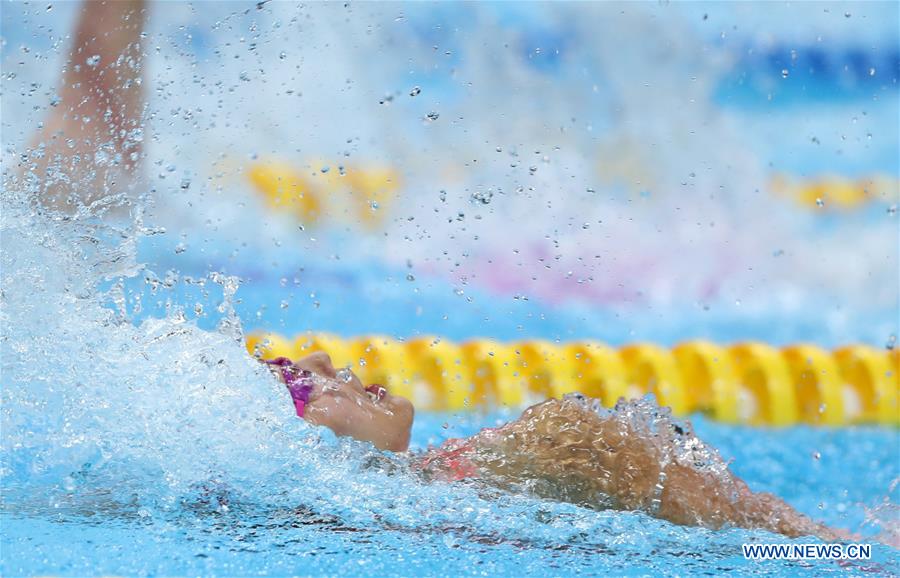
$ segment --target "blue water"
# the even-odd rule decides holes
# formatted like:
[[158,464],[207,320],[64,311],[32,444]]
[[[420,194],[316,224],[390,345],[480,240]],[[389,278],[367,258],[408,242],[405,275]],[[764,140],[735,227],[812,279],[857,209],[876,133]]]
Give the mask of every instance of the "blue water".
[[[898,551],[876,544],[873,560],[864,564],[746,562],[740,555],[742,542],[785,542],[781,536],[735,529],[713,531],[675,526],[639,513],[603,512],[465,484],[427,484],[405,468],[406,461],[306,425],[294,417],[283,388],[248,356],[229,323],[244,291],[227,280],[185,270],[169,279],[136,265],[119,245],[84,245],[82,224],[50,224],[14,205],[4,215],[4,267],[17,266],[22,275],[4,280],[6,311],[24,321],[8,328],[3,350],[2,575],[258,575],[522,575],[739,573],[755,575],[896,574],[900,565]],[[871,427],[764,429],[721,425],[696,417],[697,433],[717,448],[754,490],[775,492],[803,512],[832,525],[863,533],[869,541],[897,518],[889,503],[900,499],[896,485],[897,430]],[[413,432],[413,452],[512,419],[515,411],[493,413],[419,414]],[[356,321],[382,286],[371,278],[346,293],[343,323],[365,327]],[[86,257],[114,280],[98,284],[82,267]],[[184,315],[198,302],[210,313],[193,320]],[[268,303],[284,288],[278,283],[268,285]],[[120,278],[140,290],[117,290]],[[154,298],[162,303],[154,316],[147,313]],[[340,267],[321,280],[342,279]],[[146,308],[134,314],[138,296]],[[867,524],[867,510],[880,522]],[[29,282],[39,274],[44,284]]]
[[[739,547],[744,542],[783,543],[787,539],[771,534],[732,529],[718,532],[675,526],[637,513],[597,512],[574,506],[515,496],[491,496],[462,486],[426,487],[411,474],[384,475],[372,464],[359,475],[361,484],[383,484],[389,488],[375,496],[363,491],[359,497],[344,496],[332,503],[302,498],[307,479],[293,480],[300,493],[280,500],[225,490],[210,500],[195,495],[168,507],[143,506],[140,494],[132,497],[133,502],[111,506],[109,500],[130,495],[112,487],[107,495],[90,497],[90,489],[46,490],[26,509],[9,501],[19,488],[7,486],[3,515],[4,540],[3,575],[165,574],[294,575],[472,575],[534,576],[574,574],[679,575],[710,572],[752,575],[895,575],[900,569],[900,557],[895,550],[876,544],[871,562],[840,565],[835,562],[745,562]],[[846,430],[795,428],[784,430],[727,427],[699,419],[694,421],[699,434],[735,461],[731,467],[755,489],[775,492],[809,515],[836,526],[859,528],[864,519],[864,506],[872,508],[887,495],[892,476],[878,465],[896,458],[896,431],[869,428]],[[420,414],[414,432],[413,447],[418,449],[510,418],[509,413],[481,415]],[[439,493],[448,503],[446,512],[426,512],[407,493]],[[227,510],[217,504],[220,498],[229,500]]]
[[[132,184],[137,210],[121,223],[39,216],[34,199],[10,185],[35,131],[52,107],[76,5],[2,3],[2,91],[3,165],[0,420],[0,571],[1,575],[695,575],[899,575],[900,554],[877,543],[870,563],[747,562],[739,545],[787,541],[760,531],[686,529],[636,513],[598,511],[466,484],[425,484],[399,459],[308,426],[294,416],[283,389],[243,348],[245,332],[435,335],[457,340],[473,338],[676,342],[691,338],[736,341],[893,344],[900,329],[896,203],[900,155],[897,3],[880,3],[660,3],[296,4],[217,3],[152,6],[146,35],[148,112],[144,179]],[[695,415],[697,430],[755,490],[773,492],[815,519],[873,537],[899,525],[900,433],[877,427],[772,429],[724,426]],[[256,162],[281,160],[317,183],[344,166],[391,167],[403,178],[395,197],[370,213],[381,225],[362,223],[343,189],[327,198],[329,216],[311,224],[268,209],[245,175]],[[883,178],[871,200],[852,210],[802,206],[771,191],[777,179]],[[516,416],[501,412],[418,415],[413,434],[414,452]]]
[[[243,287],[187,263],[170,275],[152,272],[169,252],[147,250],[148,268],[121,246],[85,243],[82,224],[50,224],[15,205],[4,213],[4,270],[15,267],[20,275],[4,277],[4,313],[20,322],[4,321],[3,369],[2,540],[0,571],[3,575],[259,575],[452,575],[691,574],[707,572],[757,575],[898,574],[900,555],[888,546],[875,545],[873,560],[864,564],[748,562],[741,557],[740,544],[785,542],[781,536],[734,529],[717,532],[676,526],[637,513],[603,512],[463,484],[426,484],[405,469],[405,462],[305,425],[294,417],[283,388],[250,358],[235,332],[235,321],[288,333],[311,326],[346,333],[395,330],[401,337],[438,326],[463,338],[485,331],[470,308],[451,309],[447,302],[460,299],[451,286],[433,279],[434,293],[405,295],[407,281],[384,283],[384,267],[329,267],[312,258],[303,273],[318,293],[314,299],[300,289],[285,310],[278,303],[285,290],[276,274],[254,277]],[[756,490],[773,492],[813,518],[872,537],[896,523],[898,430],[872,427],[771,429],[724,426],[697,418],[698,433],[733,461],[732,469]],[[416,451],[515,417],[508,414],[419,414],[412,445]],[[457,319],[442,326],[435,316],[422,322],[408,312],[387,327],[393,308],[379,309],[390,301],[451,314]],[[526,334],[541,335],[539,316]],[[313,318],[306,314],[323,309],[329,317]],[[261,303],[270,305],[259,317],[252,313]],[[866,523],[868,510],[879,523]],[[510,335],[520,334],[507,320]]]
[[[309,332],[325,332],[346,337],[370,334],[387,335],[399,339],[435,334],[457,341],[480,337],[506,341],[545,339],[553,341],[597,340],[616,346],[643,340],[669,346],[686,339],[707,339],[721,344],[755,339],[778,346],[805,341],[829,348],[851,343],[866,343],[880,348],[887,343],[899,323],[883,305],[874,306],[865,300],[839,304],[818,292],[805,293],[798,303],[749,304],[723,296],[659,305],[642,301],[597,304],[576,299],[555,303],[535,297],[520,298],[473,283],[459,285],[435,273],[418,273],[409,281],[407,268],[353,254],[354,238],[337,238],[332,243],[346,251],[338,261],[307,253],[278,252],[274,267],[265,267],[251,255],[225,259],[231,244],[202,244],[202,249],[175,253],[175,241],[163,235],[140,243],[140,258],[153,271],[176,271],[171,287],[160,287],[152,295],[144,276],[127,281],[132,295],[142,295],[142,309],[135,319],[161,315],[173,304],[180,304],[202,327],[214,327],[221,315],[208,307],[199,314],[192,310],[194,303],[208,298],[202,293],[217,290],[183,282],[182,277],[203,278],[209,270],[225,272],[241,279],[240,296],[234,307],[247,331],[272,332],[289,337]],[[204,259],[196,262],[193,255],[202,251]],[[861,224],[875,219],[860,219]]]

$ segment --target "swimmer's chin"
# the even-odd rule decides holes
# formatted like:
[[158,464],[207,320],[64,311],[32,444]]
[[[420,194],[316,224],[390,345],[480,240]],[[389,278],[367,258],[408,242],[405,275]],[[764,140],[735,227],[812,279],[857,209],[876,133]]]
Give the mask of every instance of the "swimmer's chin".
[[381,448],[378,444],[374,444],[380,449],[395,452],[406,452],[409,447],[411,435],[411,430],[414,419],[415,411],[414,407],[410,401],[402,397],[389,395],[390,407],[388,411],[391,415],[393,420],[397,420],[397,434],[385,443]]
[[359,399],[345,399],[340,396],[325,395],[318,398],[309,404],[304,419],[314,425],[327,427],[339,436],[350,437],[359,441],[371,443],[380,450],[396,452],[404,452],[408,450],[414,416],[414,407],[407,399],[397,396],[388,396],[376,403]]

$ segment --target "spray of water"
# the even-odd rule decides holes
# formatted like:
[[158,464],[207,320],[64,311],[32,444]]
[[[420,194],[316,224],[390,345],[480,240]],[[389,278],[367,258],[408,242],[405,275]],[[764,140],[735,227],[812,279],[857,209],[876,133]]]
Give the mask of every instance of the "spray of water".
[[[201,331],[176,310],[167,317],[133,325],[125,313],[120,281],[142,272],[134,253],[136,226],[118,227],[83,216],[67,217],[38,209],[33,196],[5,190],[2,223],[3,242],[3,475],[11,481],[43,479],[52,484],[64,483],[76,472],[101,471],[106,467],[125,467],[137,475],[158,476],[175,492],[213,475],[260,476],[279,468],[293,453],[303,436],[284,409],[281,389],[244,351],[237,339],[240,328],[233,322],[217,332]],[[233,281],[214,276],[212,280],[225,284],[225,295],[234,291]],[[260,453],[265,459],[244,461],[235,457]]]
[[122,301],[122,280],[141,275],[154,281],[158,277],[137,262],[132,247],[141,227],[105,224],[88,216],[68,217],[39,209],[35,196],[7,187],[3,198],[2,309],[2,444],[0,452],[4,510],[18,514],[83,516],[101,512],[110,518],[179,518],[192,511],[234,512],[236,525],[255,515],[269,516],[274,510],[320,512],[342,522],[396,529],[451,526],[476,531],[538,536],[548,528],[529,529],[529,520],[508,514],[527,512],[538,505],[527,497],[497,496],[487,490],[424,484],[404,461],[311,427],[296,418],[284,387],[243,349],[239,322],[230,310],[230,297],[237,288],[235,279],[213,274],[209,281],[223,285],[223,322],[213,332],[200,329],[175,307],[164,317],[133,323]]

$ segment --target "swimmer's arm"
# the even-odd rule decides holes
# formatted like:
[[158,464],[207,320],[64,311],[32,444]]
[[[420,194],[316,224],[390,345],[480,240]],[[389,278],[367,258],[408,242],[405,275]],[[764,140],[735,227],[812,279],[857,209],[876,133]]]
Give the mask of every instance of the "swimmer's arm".
[[643,509],[658,479],[659,459],[641,439],[590,412],[566,401],[549,400],[526,409],[520,418],[500,428],[482,431],[467,440],[467,456],[486,480],[498,486],[507,487],[522,485],[546,497],[590,506],[628,510]]
[[469,439],[472,459],[489,480],[501,486],[539,481],[538,491],[548,497],[590,506],[643,511],[677,524],[719,528],[729,525],[753,529],[763,529],[789,536],[814,535],[830,540],[839,537],[835,531],[814,522],[773,495],[751,492],[746,484],[723,466],[716,475],[674,462],[664,465],[658,443],[634,431],[620,421],[600,418],[594,413],[570,402],[551,400],[526,410],[519,419],[496,430],[486,430]]
[[751,529],[761,529],[791,537],[816,536],[824,540],[832,541],[852,537],[846,532],[830,528],[814,521],[796,510],[778,497],[768,493],[756,493],[750,490],[745,482],[727,470],[719,477],[709,475],[677,463],[666,466],[666,478],[657,517],[683,525],[700,525],[716,529],[728,525]]
[[[43,202],[60,210],[68,203],[66,197],[76,191],[82,195],[80,202],[88,204],[104,194],[103,190],[117,175],[134,170],[140,151],[140,139],[135,137],[134,130],[140,128],[143,104],[142,83],[142,54],[138,44],[144,21],[144,0],[119,0],[110,2],[88,1],[83,3],[59,92],[59,102],[52,107],[33,145],[43,147],[42,155],[34,155],[25,170],[32,171],[49,184],[43,192]],[[59,172],[50,179],[43,179],[43,174],[51,168]],[[109,161],[97,162],[99,151],[104,151]]]

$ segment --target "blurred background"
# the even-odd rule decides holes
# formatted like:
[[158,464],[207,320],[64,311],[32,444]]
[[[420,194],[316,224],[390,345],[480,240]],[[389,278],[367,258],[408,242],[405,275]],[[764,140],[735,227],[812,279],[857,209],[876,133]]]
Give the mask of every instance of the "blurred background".
[[[151,4],[143,46],[146,56],[145,181],[141,189],[149,200],[139,252],[146,272],[126,282],[127,306],[137,319],[179,311],[209,327],[220,322],[220,286],[205,281],[211,271],[237,276],[241,285],[234,304],[245,329],[294,334],[311,331],[350,335],[377,333],[402,339],[426,333],[454,339],[599,339],[615,345],[642,339],[666,344],[697,337],[727,342],[754,337],[777,345],[806,340],[829,347],[854,341],[893,348],[898,330],[898,198],[900,38],[897,3],[356,3],[200,2]],[[77,11],[76,3],[3,3],[2,34],[2,119],[4,168],[14,164],[54,100]]]

